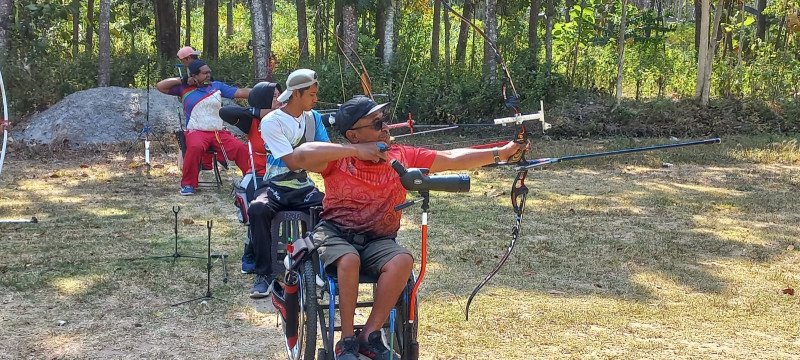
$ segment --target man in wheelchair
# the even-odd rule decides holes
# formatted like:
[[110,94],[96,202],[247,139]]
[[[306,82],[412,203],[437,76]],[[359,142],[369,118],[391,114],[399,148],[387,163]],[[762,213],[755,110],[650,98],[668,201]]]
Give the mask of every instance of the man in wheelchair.
[[[285,162],[290,169],[302,169],[322,173],[326,190],[320,222],[312,233],[313,240],[326,270],[336,270],[339,286],[339,303],[341,319],[341,339],[335,346],[336,359],[357,359],[359,354],[376,359],[389,359],[398,358],[382,343],[380,330],[403,290],[412,271],[413,257],[407,250],[394,241],[400,226],[401,212],[394,210],[394,206],[404,202],[407,192],[400,182],[398,175],[388,163],[395,158],[407,168],[429,168],[431,173],[448,170],[460,170],[473,168],[508,159],[519,150],[520,145],[510,142],[501,148],[487,149],[461,149],[441,151],[398,145],[390,146],[389,127],[384,121],[382,108],[387,104],[379,105],[367,97],[358,97],[343,103],[335,115],[335,128],[349,140],[349,144],[310,142],[297,147]],[[378,277],[372,310],[363,330],[357,335],[354,330],[354,320],[360,272]]]

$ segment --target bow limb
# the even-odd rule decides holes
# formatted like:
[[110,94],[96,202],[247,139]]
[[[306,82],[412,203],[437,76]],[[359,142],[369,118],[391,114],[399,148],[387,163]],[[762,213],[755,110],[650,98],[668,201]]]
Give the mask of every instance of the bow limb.
[[2,169],[4,162],[8,137],[8,132],[9,118],[8,111],[7,98],[3,79],[1,71],[0,73],[0,94],[2,95],[3,113],[3,117],[0,121],[0,127],[3,131],[3,137],[2,150],[0,153],[0,174],[2,173]]
[[524,183],[528,171],[523,171],[518,173],[513,185],[511,196],[513,206],[516,216],[516,221],[512,231],[512,239],[505,253],[493,270],[485,276],[483,280],[475,287],[467,301],[465,312],[465,317],[468,322],[469,316],[469,308],[474,298],[484,285],[500,270],[511,254],[517,241],[520,229],[524,211],[525,201],[527,196],[528,190]]
[[[322,28],[336,39],[336,45],[339,50],[355,72],[359,74],[359,78],[365,95],[374,100],[371,84],[371,78],[363,61],[356,51],[337,34],[339,29],[338,24],[335,32],[331,32],[329,28],[323,24]],[[360,72],[347,55],[342,46],[342,44],[357,58],[362,69]],[[321,22],[321,18],[318,16],[315,17]],[[317,9],[317,13],[319,13],[319,9]]]

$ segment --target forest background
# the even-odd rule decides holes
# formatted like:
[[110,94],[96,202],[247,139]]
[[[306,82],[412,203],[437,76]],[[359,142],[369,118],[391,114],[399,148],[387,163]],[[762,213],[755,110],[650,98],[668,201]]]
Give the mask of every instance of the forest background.
[[[216,79],[240,86],[250,86],[264,79],[285,80],[286,73],[301,66],[316,69],[321,77],[320,106],[332,106],[364,91],[359,77],[365,68],[371,77],[373,92],[389,94],[398,114],[410,112],[422,123],[470,123],[508,114],[501,97],[504,62],[520,95],[523,112],[537,111],[541,99],[567,122],[554,135],[706,135],[712,133],[762,131],[779,132],[796,130],[800,115],[800,42],[796,35],[800,28],[800,0],[756,0],[752,3],[729,0],[633,0],[570,0],[464,0],[451,2],[452,13],[442,0],[309,0],[282,1],[268,0],[0,0],[0,63],[8,90],[12,123],[24,120],[74,92],[98,86],[147,87],[162,78],[177,75],[175,54],[180,46],[194,46],[214,70]],[[499,57],[485,39],[456,15],[472,20],[497,46]],[[271,67],[270,56],[278,63]],[[719,128],[720,119],[728,126]]]

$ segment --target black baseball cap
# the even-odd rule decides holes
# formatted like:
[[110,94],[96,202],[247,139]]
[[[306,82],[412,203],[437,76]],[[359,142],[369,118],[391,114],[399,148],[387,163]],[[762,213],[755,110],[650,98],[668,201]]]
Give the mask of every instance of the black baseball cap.
[[364,96],[359,96],[347,101],[340,106],[334,117],[335,119],[334,125],[339,132],[343,135],[349,130],[361,119],[371,114],[384,108],[388,103],[379,104],[368,97]]

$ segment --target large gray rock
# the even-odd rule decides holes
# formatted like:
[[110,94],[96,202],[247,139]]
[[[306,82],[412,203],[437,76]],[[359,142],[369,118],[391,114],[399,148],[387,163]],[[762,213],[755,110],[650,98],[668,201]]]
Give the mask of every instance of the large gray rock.
[[[75,146],[90,144],[103,144],[136,141],[146,121],[148,109],[147,90],[116,87],[102,87],[73,93],[46,110],[33,116],[26,127],[12,129],[12,137],[16,140],[30,143],[57,144],[65,142]],[[177,97],[163,94],[152,88],[149,93],[149,122],[151,130],[156,136],[162,136],[180,128],[183,118],[181,106]],[[232,100],[223,99],[223,106],[236,105]],[[233,132],[241,133],[234,127],[229,127]]]

